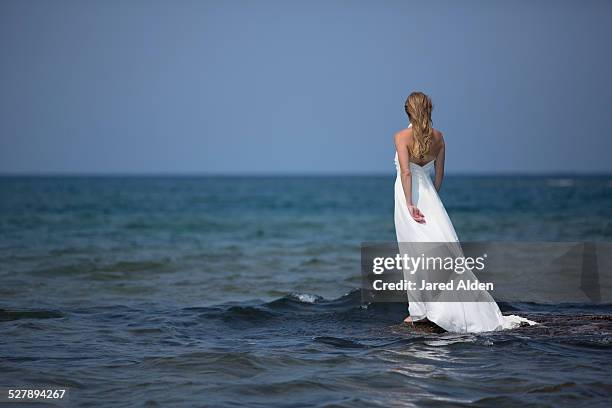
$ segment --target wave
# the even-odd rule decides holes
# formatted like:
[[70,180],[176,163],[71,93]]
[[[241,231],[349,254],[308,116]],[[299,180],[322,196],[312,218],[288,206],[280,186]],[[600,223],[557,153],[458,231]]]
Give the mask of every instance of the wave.
[[44,319],[61,318],[65,316],[61,313],[56,311],[50,310],[12,310],[0,309],[0,321],[9,321],[25,319]]
[[348,339],[339,338],[331,336],[315,336],[314,341],[340,348],[367,348],[370,346]]
[[[360,289],[355,289],[335,299],[328,299],[316,294],[293,292],[271,301],[266,302],[256,301],[236,302],[209,307],[195,308],[187,308],[183,310],[197,309],[207,313],[223,313],[238,316],[252,317],[258,314],[270,316],[287,312],[301,311],[305,313],[315,313],[328,311],[376,314],[384,314],[407,311],[407,303],[396,302],[392,303],[362,303]],[[527,302],[499,302],[500,309],[505,313],[512,312],[563,314],[567,313],[586,312],[603,315],[612,314],[612,304],[608,303],[601,304],[583,303],[560,303],[556,304]]]
[[[445,332],[433,324],[425,323],[409,326],[401,323],[407,314],[407,303],[362,303],[360,290],[356,289],[334,299],[327,299],[315,294],[293,292],[269,302],[255,301],[224,304],[208,307],[182,309],[186,311],[197,312],[199,321],[212,320],[224,322],[228,327],[240,330],[252,328],[277,331],[281,336],[299,333],[310,336],[315,343],[339,348],[404,347],[407,337],[413,340],[415,336],[439,334]],[[609,344],[612,332],[612,305],[574,304],[553,305],[524,302],[499,303],[504,314],[516,314],[539,323],[535,326],[520,327],[513,330],[483,334],[496,336],[496,341],[517,341],[504,338],[508,333],[547,338],[556,337],[559,341],[589,347],[597,347]],[[337,335],[338,330],[347,328],[370,339],[364,342],[354,337],[341,337]],[[371,338],[378,338],[373,344]],[[378,337],[374,333],[386,335]]]

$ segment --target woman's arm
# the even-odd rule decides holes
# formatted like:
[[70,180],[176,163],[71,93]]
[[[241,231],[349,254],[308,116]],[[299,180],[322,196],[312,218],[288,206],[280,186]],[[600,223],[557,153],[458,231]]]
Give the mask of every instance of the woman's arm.
[[414,220],[420,223],[425,223],[425,218],[418,208],[413,205],[412,198],[412,180],[409,162],[409,157],[408,140],[407,136],[400,133],[395,135],[395,143],[398,156],[398,160],[400,167],[400,177],[409,212]]
[[411,173],[409,165],[409,156],[408,145],[406,139],[407,138],[399,133],[395,135],[395,144],[398,156],[398,159],[400,167],[400,176],[403,189],[406,200],[407,205],[409,206],[413,205],[412,200],[412,184]]
[[441,146],[440,150],[437,155],[435,161],[435,176],[434,185],[437,192],[439,192],[441,187],[444,175],[445,147],[443,138],[441,138]]

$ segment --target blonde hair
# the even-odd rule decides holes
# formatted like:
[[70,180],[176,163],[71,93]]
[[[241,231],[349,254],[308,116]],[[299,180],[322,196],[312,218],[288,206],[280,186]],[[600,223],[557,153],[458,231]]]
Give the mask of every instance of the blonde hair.
[[432,128],[432,121],[431,116],[433,105],[430,98],[425,94],[421,92],[412,92],[405,101],[405,110],[408,116],[413,129],[414,141],[410,149],[410,154],[415,157],[422,159],[429,153],[430,146],[433,133]]

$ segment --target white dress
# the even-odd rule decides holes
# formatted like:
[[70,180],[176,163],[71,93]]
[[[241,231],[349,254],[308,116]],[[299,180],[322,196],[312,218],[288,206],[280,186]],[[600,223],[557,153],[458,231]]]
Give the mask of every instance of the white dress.
[[[464,256],[457,235],[432,181],[434,165],[432,161],[423,166],[410,162],[413,204],[424,214],[426,223],[417,223],[409,213],[400,176],[400,168],[396,151],[395,162],[397,173],[394,189],[395,193],[395,208],[394,215],[397,240],[401,250],[409,252],[412,245],[414,249],[422,242],[444,243],[445,250],[456,256]],[[484,290],[479,293],[480,301],[461,301],[457,291],[444,294],[446,301],[423,301],[422,293],[407,290],[409,313],[413,321],[428,319],[449,332],[466,333],[507,329],[519,326],[523,321],[533,325],[535,322],[515,315],[503,316],[498,306],[488,292]],[[462,278],[476,280],[471,270],[466,270]]]

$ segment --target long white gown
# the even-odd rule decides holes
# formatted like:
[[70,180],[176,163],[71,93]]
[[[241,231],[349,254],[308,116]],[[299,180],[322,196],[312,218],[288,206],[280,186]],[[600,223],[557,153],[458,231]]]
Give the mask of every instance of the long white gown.
[[[422,242],[444,243],[445,249],[455,256],[464,256],[453,226],[435,188],[432,179],[434,164],[433,160],[422,167],[414,163],[409,163],[412,176],[412,194],[413,204],[421,210],[425,217],[426,223],[416,223],[409,213],[400,176],[400,168],[396,151],[395,162],[397,173],[394,189],[395,193],[395,208],[394,215],[397,240],[401,250],[409,251],[412,244],[415,248]],[[489,331],[513,328],[524,322],[535,325],[533,321],[514,315],[504,316],[490,294],[484,290],[479,293],[479,301],[462,301],[456,297],[458,293],[445,294],[450,301],[424,301],[417,291],[407,291],[409,313],[413,321],[428,319],[449,332],[466,333]],[[463,273],[462,279],[477,280],[470,269]]]

